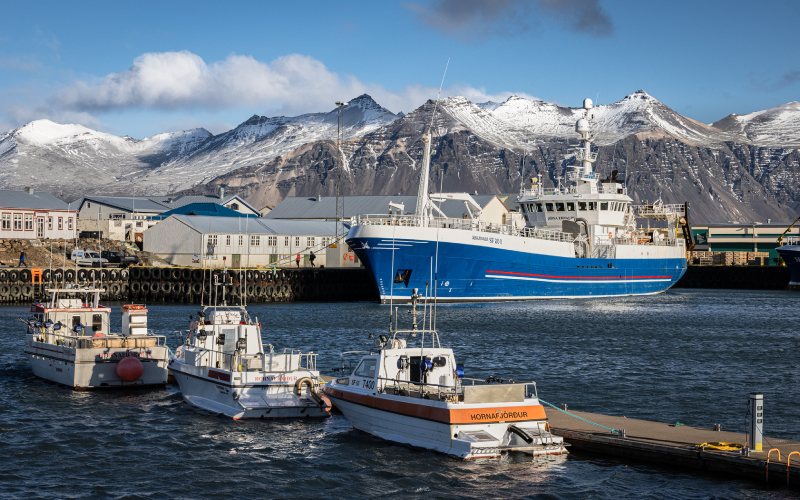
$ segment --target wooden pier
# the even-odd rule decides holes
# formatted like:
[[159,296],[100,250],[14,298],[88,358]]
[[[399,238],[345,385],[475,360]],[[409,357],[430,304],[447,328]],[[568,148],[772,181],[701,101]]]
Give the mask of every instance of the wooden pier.
[[547,415],[553,433],[563,437],[571,446],[572,450],[608,455],[627,460],[652,463],[674,467],[688,468],[711,473],[727,474],[750,479],[766,484],[800,489],[800,442],[764,437],[763,452],[750,452],[748,457],[738,451],[724,451],[699,447],[703,443],[727,442],[747,445],[747,436],[742,433],[711,430],[682,425],[675,425],[631,418],[568,410],[569,414],[547,407]]

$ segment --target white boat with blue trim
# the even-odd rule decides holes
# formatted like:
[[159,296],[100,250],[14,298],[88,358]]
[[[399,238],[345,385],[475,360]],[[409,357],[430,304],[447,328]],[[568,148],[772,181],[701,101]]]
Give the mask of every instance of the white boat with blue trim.
[[[583,141],[575,156],[578,163],[565,181],[552,188],[545,188],[540,178],[533,178],[530,187],[521,191],[517,201],[525,224],[491,224],[480,221],[474,208],[479,206],[466,194],[428,194],[431,136],[429,131],[424,137],[424,157],[415,213],[404,215],[361,215],[354,218],[346,241],[373,276],[382,301],[409,300],[412,288],[436,290],[440,301],[483,301],[640,295],[660,293],[674,285],[686,271],[686,252],[689,235],[685,204],[666,205],[659,202],[635,206],[616,170],[603,180],[592,170],[598,154],[592,151],[592,138],[589,121],[592,102],[587,98],[584,102],[585,117],[577,121],[576,130]],[[446,218],[435,203],[446,199],[464,200],[471,216],[463,219]],[[437,285],[426,287],[432,270]],[[637,225],[637,220],[647,219],[647,225]]]

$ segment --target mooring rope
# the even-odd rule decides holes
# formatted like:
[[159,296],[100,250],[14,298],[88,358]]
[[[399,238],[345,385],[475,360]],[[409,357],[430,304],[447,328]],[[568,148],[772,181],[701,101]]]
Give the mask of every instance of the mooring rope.
[[617,435],[622,433],[617,429],[603,425],[580,416],[569,411],[561,408],[540,398],[539,399],[540,402],[552,408],[569,416],[584,422],[591,425],[604,429],[612,434]]

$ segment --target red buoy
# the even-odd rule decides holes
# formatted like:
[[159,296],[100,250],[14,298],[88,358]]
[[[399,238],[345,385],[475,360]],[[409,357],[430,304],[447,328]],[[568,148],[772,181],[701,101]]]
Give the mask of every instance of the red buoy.
[[137,357],[129,356],[121,359],[117,364],[115,371],[117,376],[122,380],[126,382],[132,382],[138,380],[143,375],[144,369],[141,362]]

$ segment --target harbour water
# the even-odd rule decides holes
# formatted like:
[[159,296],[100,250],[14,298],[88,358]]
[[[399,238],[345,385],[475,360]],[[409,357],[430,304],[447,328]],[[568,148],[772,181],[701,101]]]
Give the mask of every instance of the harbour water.
[[[790,493],[784,490],[766,490],[754,483],[578,454],[562,459],[534,462],[519,456],[493,461],[462,462],[438,454],[383,442],[353,430],[340,414],[324,421],[232,421],[195,410],[183,402],[175,387],[149,391],[74,392],[33,377],[23,353],[23,326],[16,318],[27,316],[27,307],[1,307],[0,312],[0,451],[6,460],[0,471],[0,496],[59,498],[177,498],[248,497],[344,498],[385,496],[464,498],[508,497],[605,498],[782,498]],[[469,377],[501,376],[537,381],[541,398],[577,409],[707,427],[719,422],[725,430],[745,431],[748,392],[759,391],[765,394],[765,431],[770,436],[800,439],[800,372],[797,362],[800,351],[800,293],[671,289],[667,294],[644,297],[493,304],[452,304],[438,307],[437,322],[443,340],[454,348]],[[367,334],[384,334],[389,323],[387,306],[368,303],[298,303],[255,305],[249,309],[264,323],[265,343],[318,351],[320,371],[328,374],[338,365],[338,352],[368,347]],[[192,306],[151,306],[149,323],[157,333],[168,334],[187,326],[187,316],[198,309]],[[120,325],[117,305],[112,318]]]

